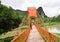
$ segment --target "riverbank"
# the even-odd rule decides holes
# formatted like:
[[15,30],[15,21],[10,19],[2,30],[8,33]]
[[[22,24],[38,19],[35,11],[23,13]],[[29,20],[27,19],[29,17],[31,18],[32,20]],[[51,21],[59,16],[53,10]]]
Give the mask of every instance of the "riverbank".
[[45,26],[48,26],[60,24],[60,22],[48,22],[43,24],[45,24]]
[[59,36],[60,36],[60,33],[54,33]]
[[[54,31],[54,34],[58,35],[59,37],[60,35],[60,22],[52,22],[50,23],[45,23],[46,27],[47,25],[49,30],[50,27],[51,32]],[[55,32],[56,32],[57,33],[55,33]]]
[[[49,32],[54,33],[60,36],[60,22],[46,22],[48,23],[44,23],[46,28],[47,28]],[[39,25],[43,27],[42,23],[41,25],[40,23]]]

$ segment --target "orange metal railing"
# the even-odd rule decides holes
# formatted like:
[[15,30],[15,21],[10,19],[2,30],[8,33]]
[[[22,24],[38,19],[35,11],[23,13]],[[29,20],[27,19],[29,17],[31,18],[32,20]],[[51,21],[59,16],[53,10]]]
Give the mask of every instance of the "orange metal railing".
[[36,24],[35,25],[38,31],[46,42],[60,42],[60,36],[55,35],[51,33],[46,30],[45,30]]
[[[46,42],[60,42],[60,36],[55,35],[51,33],[46,30],[45,30],[39,26],[35,23],[35,25],[38,31]],[[16,35],[12,41],[10,42],[25,42],[30,32],[30,25],[29,28],[21,34],[20,35]],[[18,33],[17,32],[17,34],[18,34]]]
[[25,42],[29,34],[30,30],[30,28],[29,28],[21,34],[19,35],[17,34],[11,42]]

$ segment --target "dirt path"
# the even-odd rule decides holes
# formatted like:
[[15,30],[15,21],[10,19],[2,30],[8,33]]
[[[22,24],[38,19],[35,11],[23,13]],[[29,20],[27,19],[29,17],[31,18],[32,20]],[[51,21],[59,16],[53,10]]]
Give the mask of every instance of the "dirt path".
[[27,42],[45,42],[39,33],[34,25],[33,25],[29,35],[26,41]]

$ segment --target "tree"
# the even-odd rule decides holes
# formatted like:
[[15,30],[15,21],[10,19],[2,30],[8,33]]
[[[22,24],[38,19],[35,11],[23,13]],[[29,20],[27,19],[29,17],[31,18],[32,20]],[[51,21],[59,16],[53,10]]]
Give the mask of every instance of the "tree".
[[4,30],[2,31],[1,32],[5,31],[4,32],[12,29],[16,27],[18,27],[21,22],[21,19],[20,18],[16,13],[11,7],[7,7],[1,4],[0,7],[0,30]]

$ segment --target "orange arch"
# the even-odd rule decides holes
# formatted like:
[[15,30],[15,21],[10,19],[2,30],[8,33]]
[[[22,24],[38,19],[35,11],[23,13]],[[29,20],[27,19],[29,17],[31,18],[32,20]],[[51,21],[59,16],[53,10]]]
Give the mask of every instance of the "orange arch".
[[36,15],[37,11],[36,13],[36,7],[29,7],[28,10],[28,18],[30,18],[32,16],[37,17],[37,13]]

